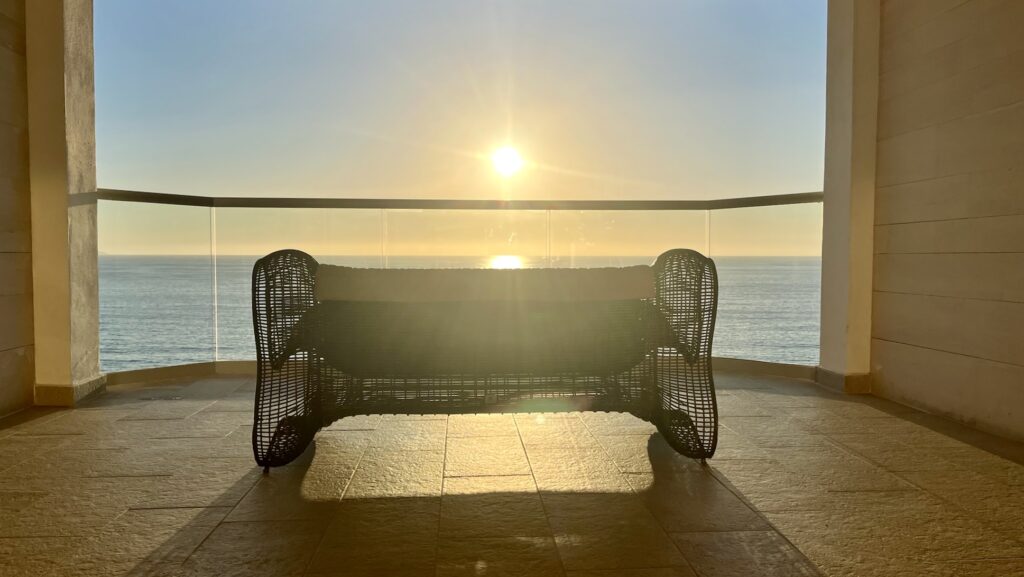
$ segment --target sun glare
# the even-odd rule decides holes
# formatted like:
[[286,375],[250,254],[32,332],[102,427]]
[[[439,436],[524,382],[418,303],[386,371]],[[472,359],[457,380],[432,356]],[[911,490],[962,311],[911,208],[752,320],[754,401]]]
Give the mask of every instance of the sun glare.
[[505,146],[495,150],[491,156],[491,161],[495,171],[503,177],[507,178],[512,176],[519,172],[522,168],[524,163],[522,157],[516,149],[510,146]]
[[492,257],[489,263],[489,267],[493,269],[516,269],[523,268],[523,261],[519,256],[511,255],[499,255]]

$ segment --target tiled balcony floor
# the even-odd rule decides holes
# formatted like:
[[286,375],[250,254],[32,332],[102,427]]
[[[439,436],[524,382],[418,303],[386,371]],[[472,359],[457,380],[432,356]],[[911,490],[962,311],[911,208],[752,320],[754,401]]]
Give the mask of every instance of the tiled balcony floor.
[[63,411],[32,410],[0,423],[0,575],[21,575],[475,575],[669,576],[920,575],[1024,575],[1024,470],[1022,445],[999,440],[877,399],[833,395],[800,380],[718,375],[722,424],[719,453],[707,468],[673,453],[647,423],[619,414],[589,414],[408,417],[366,417],[341,421],[322,433],[301,461],[265,476],[253,463],[249,444],[253,386],[250,380],[222,379],[114,389],[82,409]]

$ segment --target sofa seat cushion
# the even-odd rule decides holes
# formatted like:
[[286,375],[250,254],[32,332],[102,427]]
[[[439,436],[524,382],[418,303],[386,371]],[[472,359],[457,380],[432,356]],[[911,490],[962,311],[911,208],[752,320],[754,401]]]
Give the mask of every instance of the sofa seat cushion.
[[623,372],[640,363],[648,352],[666,340],[667,326],[661,314],[648,301],[638,300],[561,302],[531,301],[384,302],[324,301],[310,310],[296,327],[291,348],[315,352],[334,368],[357,377],[419,377],[449,375],[488,375],[515,374],[556,375],[560,374],[611,375]]

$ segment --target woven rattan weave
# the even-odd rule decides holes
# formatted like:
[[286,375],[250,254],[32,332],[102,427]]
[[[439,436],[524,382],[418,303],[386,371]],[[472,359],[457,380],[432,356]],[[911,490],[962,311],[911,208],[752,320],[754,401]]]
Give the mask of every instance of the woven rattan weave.
[[[711,363],[711,349],[719,289],[714,261],[692,250],[676,249],[662,254],[653,265],[655,289],[653,299],[552,307],[537,303],[519,303],[511,313],[507,305],[473,303],[469,315],[456,303],[428,307],[395,303],[319,303],[314,295],[317,260],[298,250],[281,250],[262,258],[254,265],[252,291],[258,369],[253,438],[256,462],[265,467],[284,465],[302,454],[318,430],[338,419],[353,415],[510,412],[624,411],[653,423],[677,452],[704,460],[716,452],[718,419]],[[516,322],[517,311],[523,317],[546,319],[547,325]],[[543,346],[508,339],[519,338],[546,338]],[[473,338],[460,337],[460,329],[473,334]],[[460,324],[458,318],[476,319]]]

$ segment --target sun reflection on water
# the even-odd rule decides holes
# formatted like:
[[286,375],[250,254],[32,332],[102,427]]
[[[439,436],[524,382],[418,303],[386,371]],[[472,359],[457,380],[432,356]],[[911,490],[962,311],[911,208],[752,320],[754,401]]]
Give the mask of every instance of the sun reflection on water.
[[493,269],[516,269],[523,268],[524,264],[521,257],[514,255],[497,255],[490,259],[488,266]]

